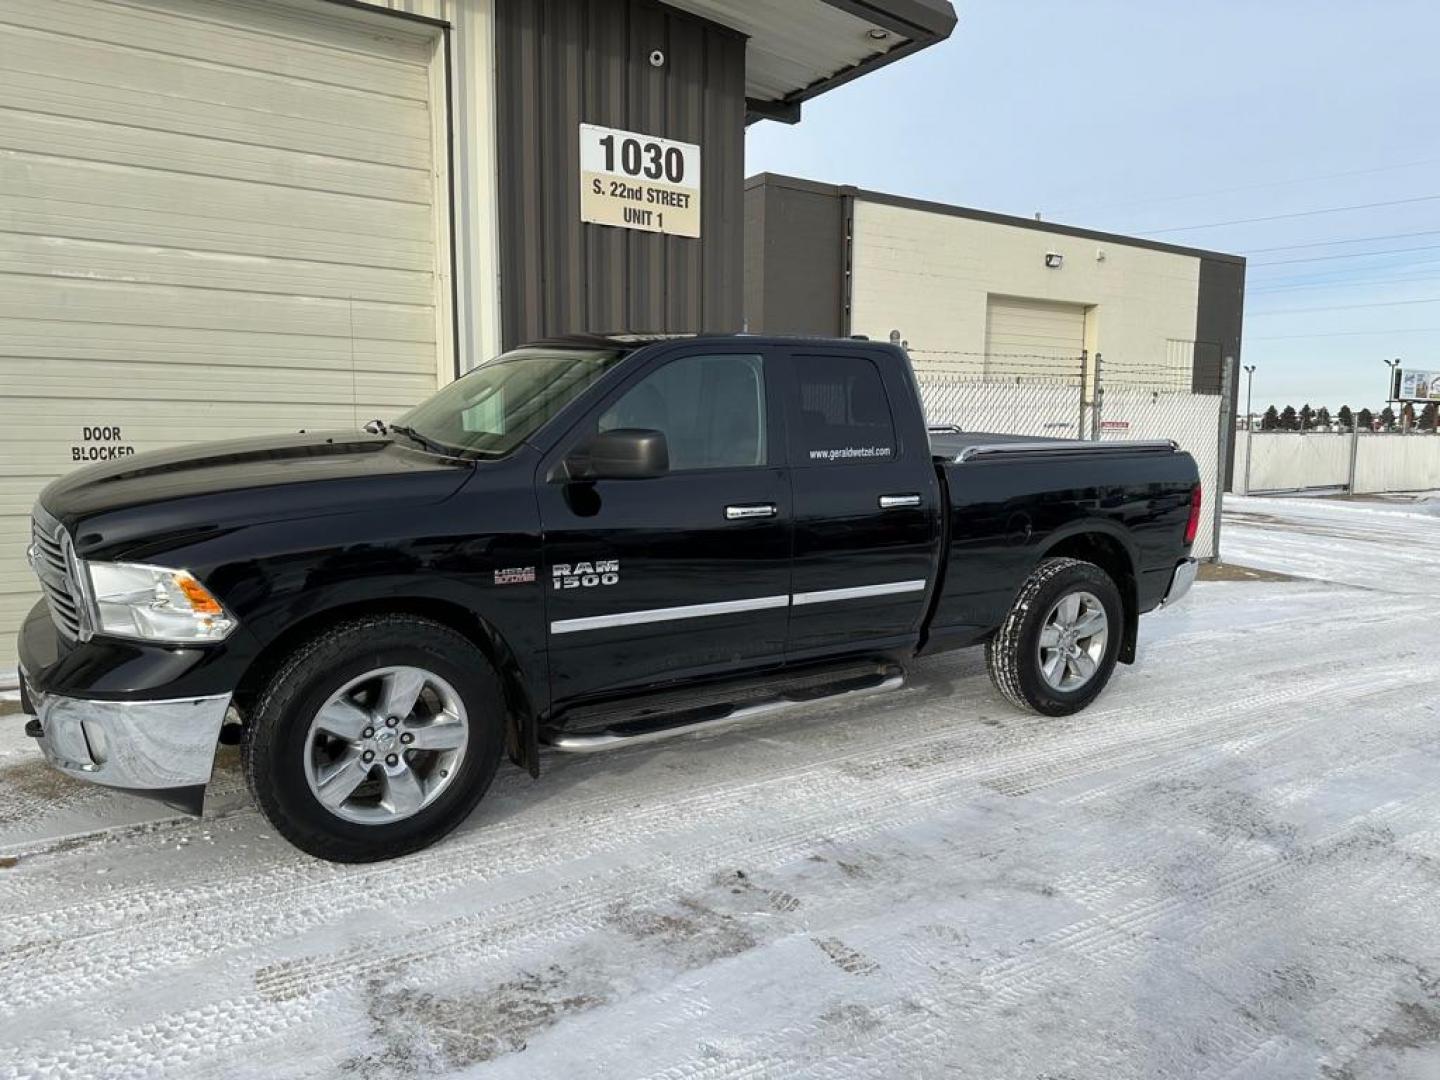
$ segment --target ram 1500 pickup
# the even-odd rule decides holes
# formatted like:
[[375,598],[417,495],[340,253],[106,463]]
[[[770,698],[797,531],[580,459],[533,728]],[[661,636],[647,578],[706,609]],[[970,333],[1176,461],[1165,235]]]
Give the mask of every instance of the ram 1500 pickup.
[[505,756],[538,776],[543,748],[585,753],[713,727],[799,704],[896,688],[913,657],[983,644],[994,685],[1014,705],[1056,717],[1082,709],[1103,690],[1116,663],[1135,661],[1138,616],[1185,594],[1201,493],[1194,461],[1169,442],[1083,443],[928,429],[907,355],[895,347],[859,340],[727,337],[572,337],[524,345],[476,368],[391,424],[373,420],[365,431],[254,438],[153,452],[83,468],[48,485],[35,505],[30,559],[44,592],[19,634],[26,726],[54,766],[70,776],[142,792],[199,812],[218,742],[236,741],[256,804],[284,836],[313,855],[345,862],[389,857],[432,843],[467,817]]

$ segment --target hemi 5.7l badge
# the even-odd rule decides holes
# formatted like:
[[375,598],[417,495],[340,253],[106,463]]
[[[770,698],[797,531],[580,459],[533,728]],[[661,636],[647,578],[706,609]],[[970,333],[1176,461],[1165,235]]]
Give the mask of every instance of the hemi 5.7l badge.
[[557,590],[613,585],[618,583],[620,565],[618,560],[597,560],[592,562],[584,561],[573,564],[555,564],[552,569],[553,586]]
[[535,566],[526,566],[495,569],[494,574],[494,585],[505,585],[525,583],[530,583],[536,580]]

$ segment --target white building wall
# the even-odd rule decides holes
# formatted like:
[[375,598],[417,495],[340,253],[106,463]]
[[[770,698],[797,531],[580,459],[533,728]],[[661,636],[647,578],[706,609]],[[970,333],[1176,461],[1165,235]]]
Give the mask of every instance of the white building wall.
[[[1190,374],[1196,325],[1200,260],[1195,257],[859,199],[855,201],[851,331],[882,340],[899,329],[920,370],[976,370],[986,347],[987,299],[991,294],[1087,305],[1086,348],[1103,353],[1106,378],[1115,381],[1154,382],[1145,375],[1160,368],[1181,377]],[[1045,255],[1051,251],[1064,257],[1060,269],[1046,268]]]

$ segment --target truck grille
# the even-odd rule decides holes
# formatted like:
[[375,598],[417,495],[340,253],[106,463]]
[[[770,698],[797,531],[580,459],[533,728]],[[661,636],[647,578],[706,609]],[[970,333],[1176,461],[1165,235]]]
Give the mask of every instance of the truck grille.
[[72,641],[80,640],[83,625],[81,596],[75,581],[70,540],[64,529],[37,505],[32,516],[31,566],[39,581],[53,620],[63,636]]

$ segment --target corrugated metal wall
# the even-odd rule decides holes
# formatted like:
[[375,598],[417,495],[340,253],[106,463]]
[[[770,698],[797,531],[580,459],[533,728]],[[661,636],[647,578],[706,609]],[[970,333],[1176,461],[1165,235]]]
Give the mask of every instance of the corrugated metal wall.
[[[742,299],[745,40],[735,32],[646,0],[495,0],[502,328],[506,345],[551,334],[618,329],[676,331],[740,329]],[[578,125],[584,121],[702,145],[702,236],[697,240],[580,223]],[[649,55],[658,48],[667,58],[662,68],[650,65]]]

